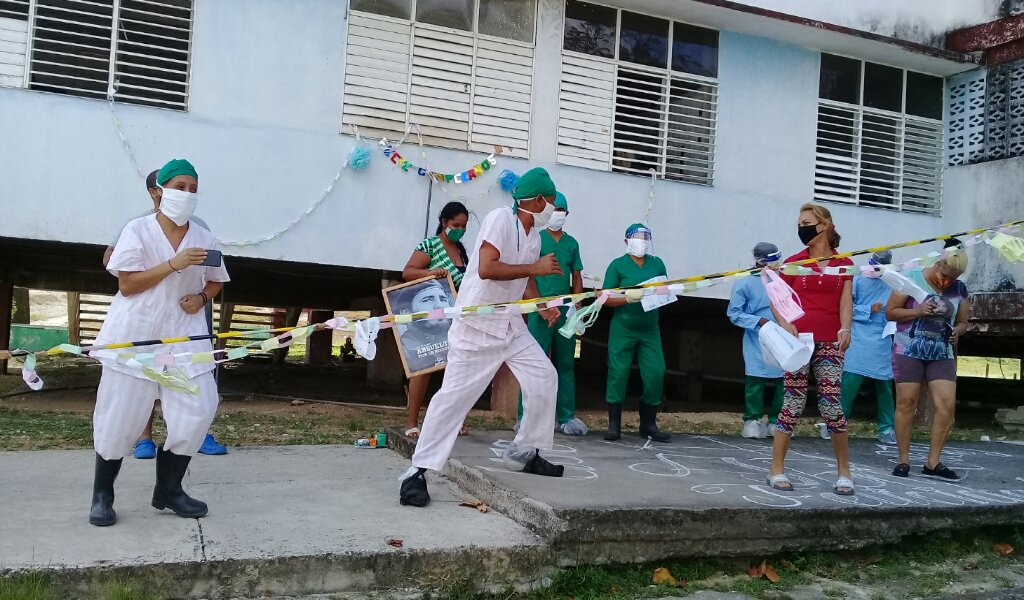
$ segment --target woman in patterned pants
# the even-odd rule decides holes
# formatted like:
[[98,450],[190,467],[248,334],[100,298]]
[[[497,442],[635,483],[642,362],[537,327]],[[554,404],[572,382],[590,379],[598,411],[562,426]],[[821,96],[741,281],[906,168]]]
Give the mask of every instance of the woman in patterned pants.
[[[773,449],[773,459],[767,483],[776,490],[793,491],[793,486],[784,473],[784,465],[794,428],[805,407],[808,387],[808,375],[812,371],[817,383],[819,410],[826,424],[837,460],[838,477],[833,490],[840,495],[852,495],[855,488],[849,472],[847,422],[840,403],[840,387],[843,368],[843,355],[850,343],[853,306],[851,276],[824,275],[824,268],[853,265],[849,258],[815,262],[811,267],[817,273],[804,276],[782,276],[801,299],[805,315],[790,324],[773,310],[779,325],[794,335],[809,333],[813,335],[815,349],[809,364],[795,372],[784,374],[785,401],[777,420]],[[807,249],[787,259],[787,263],[815,257],[827,257],[835,254],[840,241],[827,208],[808,203],[801,207],[798,224],[798,236]]]

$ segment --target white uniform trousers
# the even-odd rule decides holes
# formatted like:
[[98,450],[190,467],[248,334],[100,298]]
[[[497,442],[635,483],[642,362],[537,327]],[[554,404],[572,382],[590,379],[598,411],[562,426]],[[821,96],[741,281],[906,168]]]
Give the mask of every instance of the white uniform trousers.
[[553,441],[557,388],[557,372],[521,319],[516,318],[510,325],[504,338],[493,336],[468,326],[463,321],[456,321],[450,328],[448,358],[442,386],[430,401],[412,459],[413,467],[441,471],[455,443],[462,423],[503,363],[507,363],[522,389],[524,411],[519,432],[513,441],[519,450],[551,450]]
[[163,417],[167,426],[167,436],[163,446],[165,450],[181,456],[194,456],[202,445],[216,412],[219,401],[217,386],[212,371],[198,375],[191,380],[199,386],[199,393],[195,395],[167,388],[154,381],[135,377],[105,367],[102,373],[93,417],[94,449],[105,460],[117,460],[129,454],[151,415],[155,400],[160,398]]

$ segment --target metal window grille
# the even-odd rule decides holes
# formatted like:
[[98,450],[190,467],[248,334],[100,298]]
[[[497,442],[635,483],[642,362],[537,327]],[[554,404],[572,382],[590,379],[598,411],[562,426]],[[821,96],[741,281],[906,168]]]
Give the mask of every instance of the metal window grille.
[[0,3],[0,21],[6,6],[16,4],[27,5],[26,26],[31,35],[26,43],[31,47],[27,83],[30,89],[103,99],[112,93],[115,101],[186,110],[188,98],[193,0],[32,0],[19,3],[9,2]]
[[847,203],[913,212],[938,213],[941,207],[941,186],[944,142],[942,122],[938,121],[827,100],[819,100],[814,188],[815,200]]
[[557,163],[644,176],[654,173],[658,178],[708,185],[713,185],[718,83],[716,79],[672,70],[667,65],[663,68],[643,66],[616,58],[606,58],[563,49],[559,101]]
[[192,0],[120,0],[114,78],[115,99],[124,102],[181,109],[187,108],[189,82],[189,65],[191,45]]
[[512,156],[528,156],[530,119],[532,108],[534,44],[353,10],[348,21],[343,126],[356,125],[372,136],[402,137],[408,124],[417,124],[425,144],[456,149],[491,152],[500,145]]
[[943,153],[945,149],[943,121],[906,114],[907,98],[907,72],[903,71],[901,107],[897,112],[864,106],[865,68],[861,66],[860,97],[853,103],[819,98],[818,108],[814,187],[814,200],[870,206],[908,212],[937,213],[941,210]]

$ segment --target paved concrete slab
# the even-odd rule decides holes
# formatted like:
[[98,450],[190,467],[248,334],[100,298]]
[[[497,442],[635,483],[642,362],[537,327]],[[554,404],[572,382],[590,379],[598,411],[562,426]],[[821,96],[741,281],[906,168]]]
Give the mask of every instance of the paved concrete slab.
[[628,553],[647,560],[672,555],[750,555],[801,548],[844,548],[896,540],[908,534],[944,528],[1024,522],[1024,447],[988,443],[951,443],[944,454],[944,462],[964,476],[959,483],[920,476],[919,470],[928,448],[923,444],[912,445],[913,474],[908,479],[892,477],[896,448],[867,440],[852,440],[850,453],[857,494],[851,498],[834,495],[835,461],[828,441],[800,437],[793,442],[786,468],[797,490],[788,493],[773,490],[764,483],[771,456],[771,441],[712,436],[676,436],[672,444],[653,444],[632,436],[609,444],[598,433],[579,438],[556,435],[556,448],[546,457],[567,467],[564,479],[551,479],[504,470],[499,456],[512,434],[476,432],[459,440],[446,473],[461,486],[526,525],[547,532],[561,546],[576,549],[581,560],[611,560]]
[[[434,501],[428,514],[397,504],[398,477],[406,468],[405,461],[391,451],[358,449],[346,445],[275,448],[235,448],[228,456],[195,458],[186,481],[187,490],[210,504],[210,514],[202,520],[185,519],[149,507],[155,463],[127,458],[116,486],[118,524],[106,529],[87,524],[94,455],[89,451],[0,453],[0,570],[50,569],[67,589],[82,589],[102,574],[128,573],[173,597],[225,597],[315,593],[451,583],[474,572],[481,581],[501,585],[529,582],[546,568],[546,549],[537,535],[496,512],[484,513],[457,505],[466,496],[445,479],[435,477],[430,488]],[[388,539],[402,540],[402,549],[388,545]]]

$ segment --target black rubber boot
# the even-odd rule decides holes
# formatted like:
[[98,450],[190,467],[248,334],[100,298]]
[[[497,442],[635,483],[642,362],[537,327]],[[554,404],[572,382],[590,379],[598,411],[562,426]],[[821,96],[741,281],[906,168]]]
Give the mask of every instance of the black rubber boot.
[[640,419],[639,432],[640,436],[658,442],[669,442],[671,438],[669,434],[661,432],[658,428],[656,422],[656,416],[659,407],[646,404],[642,402],[639,405],[639,415]]
[[90,524],[97,526],[109,526],[116,523],[116,514],[113,507],[114,499],[114,483],[122,464],[122,459],[110,460],[103,459],[100,455],[96,454],[93,495],[89,517]]
[[608,431],[603,438],[607,441],[612,441],[619,440],[621,436],[621,421],[622,405],[620,404],[607,403],[609,419]]
[[152,502],[153,507],[161,510],[168,508],[179,516],[187,518],[198,518],[206,516],[209,510],[205,503],[190,497],[184,492],[181,483],[189,465],[191,457],[178,455],[159,447],[157,455],[156,474],[156,482]]

